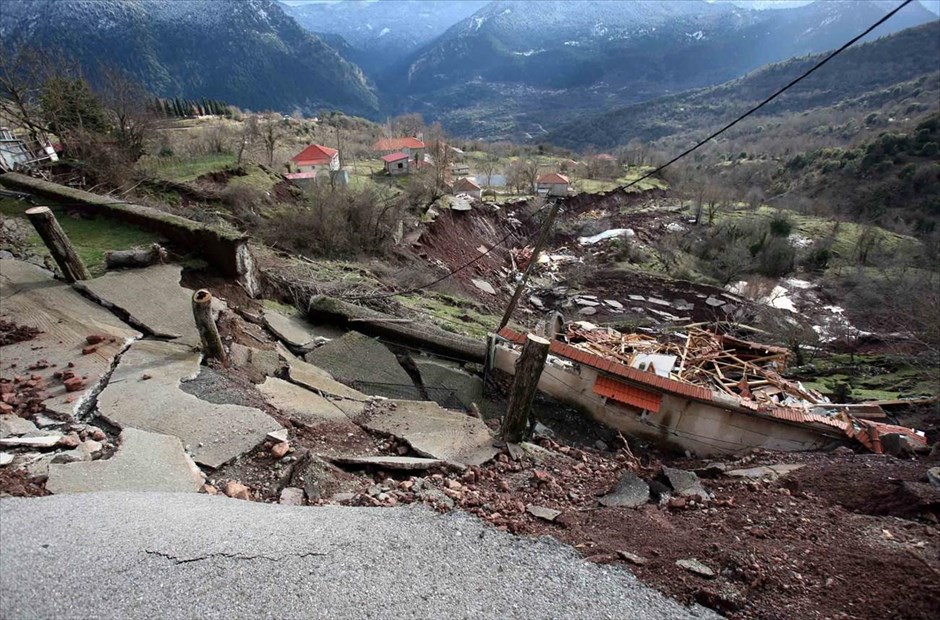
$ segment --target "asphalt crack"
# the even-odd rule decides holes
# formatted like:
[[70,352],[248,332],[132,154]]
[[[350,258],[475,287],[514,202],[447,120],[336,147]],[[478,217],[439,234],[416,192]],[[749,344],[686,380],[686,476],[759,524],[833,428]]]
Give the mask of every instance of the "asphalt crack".
[[199,562],[218,558],[236,560],[245,560],[249,561],[258,560],[277,562],[290,558],[322,557],[329,554],[322,552],[289,553],[272,557],[267,555],[243,555],[224,553],[213,553],[190,558],[182,558],[166,553],[150,550],[143,550],[148,555],[154,555],[171,561],[177,565]]

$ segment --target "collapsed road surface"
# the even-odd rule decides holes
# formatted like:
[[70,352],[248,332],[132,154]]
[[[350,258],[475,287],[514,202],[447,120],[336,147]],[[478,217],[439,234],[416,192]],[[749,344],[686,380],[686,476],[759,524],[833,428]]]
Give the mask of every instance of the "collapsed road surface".
[[3,618],[93,617],[100,618],[231,618],[235,617],[338,618],[716,618],[704,608],[688,609],[640,583],[626,570],[586,563],[570,548],[549,539],[525,539],[502,533],[461,512],[442,515],[417,507],[385,509],[275,506],[193,494],[135,493],[96,493],[0,501],[0,596]]

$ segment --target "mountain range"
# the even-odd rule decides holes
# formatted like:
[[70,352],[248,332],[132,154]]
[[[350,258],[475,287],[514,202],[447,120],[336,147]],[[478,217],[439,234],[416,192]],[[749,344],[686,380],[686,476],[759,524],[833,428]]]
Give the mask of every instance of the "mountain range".
[[317,36],[303,29],[272,0],[206,1],[177,0],[4,0],[0,9],[0,39],[5,47],[26,43],[47,52],[57,50],[75,59],[93,81],[104,65],[116,65],[141,81],[154,95],[215,98],[247,109],[314,112],[323,107],[339,108],[353,114],[374,116],[378,111],[378,100],[361,69]]
[[[535,140],[582,116],[600,114],[667,95],[724,83],[769,63],[836,48],[896,6],[898,2],[826,0],[786,9],[754,10],[729,2],[648,0],[625,2],[594,0],[356,0],[288,5],[270,0],[4,0],[0,32],[5,46],[20,41],[67,50],[93,75],[104,58],[138,77],[155,95],[218,98],[247,109],[314,112],[325,106],[372,118],[417,111],[457,135],[495,139]],[[871,35],[880,36],[936,20],[921,4],[913,2]]]

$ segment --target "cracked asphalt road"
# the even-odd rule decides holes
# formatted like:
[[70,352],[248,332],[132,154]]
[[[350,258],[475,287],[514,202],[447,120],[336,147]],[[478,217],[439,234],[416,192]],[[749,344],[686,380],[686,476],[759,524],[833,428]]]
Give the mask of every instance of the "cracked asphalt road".
[[25,499],[11,498],[0,500],[0,617],[7,618],[392,618],[716,618],[704,608],[689,609],[638,582],[627,570],[585,562],[570,548],[549,539],[525,539],[502,533],[461,512],[441,516],[423,507],[378,508],[276,506],[194,494],[146,493],[98,493]]

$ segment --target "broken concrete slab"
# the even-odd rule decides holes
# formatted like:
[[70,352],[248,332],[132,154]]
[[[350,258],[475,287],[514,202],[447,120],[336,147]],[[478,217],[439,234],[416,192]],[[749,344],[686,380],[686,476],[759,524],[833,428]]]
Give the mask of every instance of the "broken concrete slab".
[[[44,359],[46,367],[28,371],[42,378],[44,394],[48,397],[43,403],[47,408],[72,415],[90,391],[110,369],[115,356],[124,348],[126,342],[141,335],[104,308],[88,299],[67,284],[53,279],[50,273],[34,265],[21,261],[4,259],[0,264],[0,316],[15,324],[39,329],[40,333],[33,339],[0,347],[0,363],[5,373],[10,368],[26,368]],[[52,375],[70,369],[76,376],[84,378],[85,390],[69,393],[61,380]],[[107,338],[86,354],[81,351],[88,346],[87,337],[93,334],[103,335]]]
[[427,388],[436,388],[448,390],[452,390],[461,404],[468,408],[473,403],[479,404],[483,402],[483,384],[482,379],[465,371],[458,366],[447,364],[443,362],[427,360],[416,360],[415,363],[419,371],[422,383]]
[[303,489],[295,487],[285,487],[280,494],[278,503],[285,505],[303,505],[305,496]]
[[[273,377],[268,377],[258,388],[265,400],[285,417],[297,424],[308,427],[313,427],[328,422],[353,425],[343,410],[332,402],[312,391],[298,385]],[[360,411],[364,407],[364,403],[357,401],[350,401],[358,405]]]
[[394,436],[410,445],[418,454],[460,465],[479,466],[493,458],[499,452],[492,444],[492,436],[488,428],[481,419],[444,409],[434,402],[389,400],[373,402],[355,421],[369,430]]
[[648,502],[650,498],[650,492],[648,484],[634,473],[630,471],[625,471],[613,489],[606,495],[600,498],[599,501],[602,505],[609,507],[636,507],[644,504]]
[[793,471],[797,470],[805,466],[802,464],[775,464],[777,465],[762,466],[740,469],[728,470],[724,472],[725,476],[754,479],[763,479],[774,480]]
[[[98,407],[103,418],[123,428],[129,427],[178,437],[197,462],[215,469],[237,456],[251,450],[265,440],[267,433],[282,428],[275,420],[256,408],[234,405],[210,403],[180,390],[181,380],[195,378],[200,370],[200,354],[184,344],[143,339],[131,346],[115,369],[108,386],[99,394]],[[151,377],[144,381],[144,375]]]
[[321,458],[340,465],[365,466],[372,466],[384,469],[409,471],[416,470],[425,470],[445,465],[444,461],[437,459],[394,456],[329,456],[321,455]]
[[704,499],[710,499],[711,495],[702,485],[697,475],[693,472],[664,466],[660,477],[662,482],[668,485],[676,495],[683,497],[698,497]]
[[35,431],[27,435],[21,436],[12,436],[0,439],[0,446],[9,447],[21,447],[41,449],[49,449],[55,447],[63,437],[63,434],[55,431]]
[[932,467],[927,470],[926,476],[928,480],[935,488],[940,489],[940,467]]
[[120,446],[111,459],[65,464],[50,464],[46,489],[55,494],[107,491],[136,491],[197,492],[204,483],[203,477],[191,459],[187,456],[179,438],[128,428],[123,430],[119,438]]
[[305,451],[298,459],[292,470],[289,486],[302,488],[309,501],[313,502],[333,495],[337,493],[349,492],[358,490],[358,480],[353,476],[344,472],[334,465],[320,458]]
[[356,382],[413,386],[412,379],[399,363],[397,357],[381,342],[357,332],[349,332],[342,337],[317,348],[306,355],[304,360],[325,370],[338,380],[349,383]]
[[0,415],[0,438],[4,438],[12,436],[19,436],[34,433],[39,430],[33,422],[13,414]]
[[14,458],[13,454],[5,452],[0,452],[0,466],[5,466],[13,462]]
[[277,352],[286,363],[288,368],[288,378],[293,382],[319,393],[324,396],[335,396],[354,401],[368,401],[369,396],[335,380],[329,372],[296,357],[284,348],[280,347]]
[[200,342],[192,311],[192,296],[194,291],[180,285],[182,266],[167,264],[138,269],[109,272],[102,276],[91,280],[77,282],[74,286],[84,291],[107,307],[112,306],[121,314],[127,313],[130,323],[159,337],[174,338],[187,343],[195,344]]
[[249,369],[261,376],[274,376],[281,367],[280,358],[276,350],[266,349],[260,349],[246,346],[236,342],[233,342],[230,347],[229,358],[230,363],[235,367]]
[[301,318],[296,316],[287,316],[271,309],[265,309],[262,317],[267,328],[277,336],[283,342],[294,349],[307,350],[312,349],[317,338],[314,326]]
[[526,508],[526,511],[530,514],[540,519],[551,522],[555,520],[563,512],[561,511],[541,506],[529,504]]

